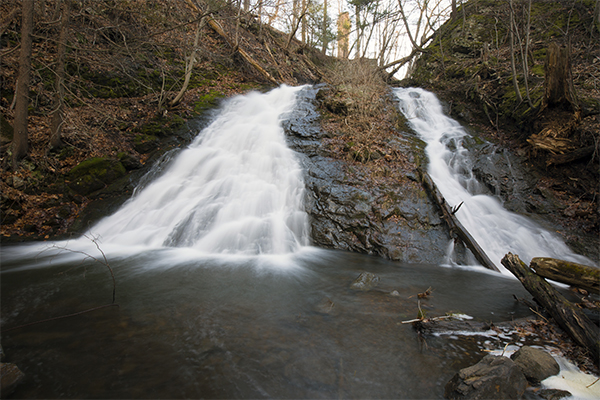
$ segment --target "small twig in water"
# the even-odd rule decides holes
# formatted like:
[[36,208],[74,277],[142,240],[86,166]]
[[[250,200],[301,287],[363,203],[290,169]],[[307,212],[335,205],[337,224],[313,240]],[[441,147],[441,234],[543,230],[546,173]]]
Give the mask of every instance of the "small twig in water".
[[113,303],[105,305],[96,307],[82,311],[71,314],[55,317],[33,322],[18,326],[9,329],[1,330],[2,334],[3,333],[7,332],[33,325],[52,321],[70,317],[76,316],[93,311],[100,309],[114,306],[119,307],[119,305]]

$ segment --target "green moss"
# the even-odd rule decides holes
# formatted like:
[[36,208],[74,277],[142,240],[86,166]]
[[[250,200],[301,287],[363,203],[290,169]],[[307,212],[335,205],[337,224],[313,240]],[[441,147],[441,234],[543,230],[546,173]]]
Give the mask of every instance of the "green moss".
[[147,123],[135,128],[135,131],[147,136],[160,136],[162,137],[171,135],[175,130],[185,124],[185,120],[180,116],[176,114],[168,114],[165,116],[158,113],[151,121]]
[[67,175],[70,182],[69,187],[79,194],[86,195],[100,189],[122,177],[126,174],[125,167],[117,160],[105,157],[97,157],[85,160],[73,168]]
[[159,139],[154,135],[140,134],[135,136],[134,141],[134,149],[140,153],[147,153],[157,148],[159,143]]
[[194,107],[194,113],[197,115],[201,115],[209,109],[213,108],[217,106],[219,99],[226,97],[220,92],[211,90],[206,94],[199,97],[198,100],[193,103]]
[[540,77],[544,77],[545,75],[545,70],[544,65],[538,64],[537,64],[530,68],[530,72],[535,75]]

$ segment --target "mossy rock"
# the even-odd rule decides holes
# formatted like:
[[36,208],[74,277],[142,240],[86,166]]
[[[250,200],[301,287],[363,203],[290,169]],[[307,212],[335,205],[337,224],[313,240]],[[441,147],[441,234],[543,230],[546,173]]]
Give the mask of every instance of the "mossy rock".
[[133,145],[135,150],[140,153],[148,153],[158,148],[159,144],[159,140],[155,135],[140,134],[135,136]]
[[219,100],[225,97],[223,94],[217,91],[211,91],[206,94],[199,97],[198,100],[193,103],[194,107],[194,112],[196,115],[200,115],[204,113],[208,110],[217,106],[219,102]]
[[96,191],[101,189],[122,177],[126,174],[126,169],[120,161],[106,157],[96,157],[85,160],[69,171],[67,177],[70,182],[69,187],[78,194],[85,196]]

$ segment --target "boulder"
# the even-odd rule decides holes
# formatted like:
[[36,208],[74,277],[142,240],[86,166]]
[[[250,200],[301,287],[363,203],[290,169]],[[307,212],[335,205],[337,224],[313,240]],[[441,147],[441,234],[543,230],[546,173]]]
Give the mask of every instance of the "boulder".
[[69,187],[78,194],[84,196],[88,195],[93,192],[101,189],[114,182],[118,179],[126,175],[126,169],[120,161],[106,157],[95,157],[83,161],[72,169],[67,176],[70,182]]
[[444,396],[449,399],[519,399],[523,394],[527,386],[527,380],[518,366],[510,359],[506,357],[487,355],[481,361],[474,365],[461,370],[446,384]]
[[14,364],[10,363],[0,363],[0,391],[2,398],[6,398],[8,396],[14,391],[16,387],[25,377],[24,373],[20,371],[18,367]]
[[521,369],[527,380],[534,384],[538,384],[545,379],[560,372],[560,368],[558,364],[552,356],[543,350],[527,346],[526,345],[511,355],[511,358]]

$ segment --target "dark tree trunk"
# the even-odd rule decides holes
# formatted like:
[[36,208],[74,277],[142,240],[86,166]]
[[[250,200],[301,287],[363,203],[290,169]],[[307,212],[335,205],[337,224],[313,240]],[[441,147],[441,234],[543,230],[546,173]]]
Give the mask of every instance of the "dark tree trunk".
[[579,110],[579,106],[577,100],[573,82],[570,60],[570,48],[553,43],[552,42],[548,48],[545,66],[545,74],[543,108],[550,107],[567,107],[574,111]]
[[449,227],[451,234],[455,239],[458,238],[472,252],[476,259],[480,262],[482,266],[495,271],[499,271],[495,264],[490,259],[479,245],[459,221],[454,214],[460,208],[460,204],[453,210],[439,191],[437,187],[427,172],[419,171],[423,185],[430,194],[442,212],[443,216]]
[[548,283],[541,277],[537,275],[524,263],[520,260],[518,256],[509,253],[502,259],[501,263],[518,278],[526,289],[542,307],[544,307],[561,328],[571,336],[575,342],[584,347],[589,351],[590,355],[597,363],[600,356],[600,335],[599,328],[590,321],[586,315],[582,312],[573,304],[567,300],[561,295]]
[[28,154],[28,118],[29,90],[31,66],[31,55],[33,26],[34,4],[34,0],[23,0],[22,5],[21,48],[19,62],[19,74],[16,89],[16,100],[14,126],[14,135],[12,145],[12,163],[13,169],[16,169],[19,160]]
[[62,146],[62,129],[64,121],[64,91],[65,71],[65,58],[68,35],[70,11],[70,0],[64,1],[61,19],[61,27],[57,51],[56,78],[56,90],[55,105],[52,116],[51,127],[50,148],[58,148]]

